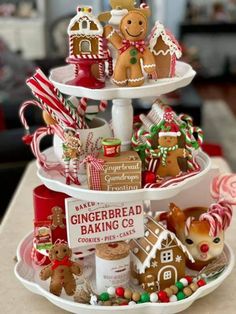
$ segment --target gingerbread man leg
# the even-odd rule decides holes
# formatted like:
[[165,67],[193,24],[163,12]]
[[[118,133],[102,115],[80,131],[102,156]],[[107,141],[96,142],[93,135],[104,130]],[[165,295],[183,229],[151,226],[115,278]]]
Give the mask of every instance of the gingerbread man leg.
[[161,165],[160,165],[157,170],[157,175],[161,177],[162,178],[167,177],[169,175],[168,172],[168,168]]
[[67,295],[71,296],[74,295],[76,288],[76,284],[75,279],[71,279],[71,281],[65,283],[64,286],[65,291]]
[[127,86],[128,81],[127,74],[127,68],[124,64],[124,63],[119,60],[121,59],[118,59],[114,70],[113,81],[114,83],[120,87],[124,87]]
[[136,87],[141,86],[143,85],[145,80],[144,77],[140,63],[139,62],[136,64],[131,66],[130,69],[130,73],[128,81],[128,86],[132,87]]
[[80,183],[78,179],[78,161],[75,157],[75,159],[72,159],[73,173],[74,182],[76,185],[80,185]]
[[62,286],[61,282],[59,282],[52,280],[50,284],[50,292],[55,295],[58,296],[60,296],[62,291]]

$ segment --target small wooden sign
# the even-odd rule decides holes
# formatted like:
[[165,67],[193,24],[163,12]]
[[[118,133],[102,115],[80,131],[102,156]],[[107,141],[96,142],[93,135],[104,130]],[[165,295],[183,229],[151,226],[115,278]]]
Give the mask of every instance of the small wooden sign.
[[144,236],[143,209],[143,202],[116,203],[108,204],[83,201],[69,197],[65,202],[66,208],[66,213],[67,233],[69,246],[74,249],[75,248],[102,243],[122,241],[132,238],[138,238]]
[[[102,154],[99,154],[98,159],[103,160],[103,169],[98,174],[100,178],[100,190],[113,191],[118,191],[135,190],[141,188],[142,178],[142,164],[139,155],[134,151],[128,151],[126,152],[121,152],[120,156],[114,157],[107,157]],[[93,190],[96,189],[93,184],[93,177],[94,175],[91,168],[92,166],[91,164],[87,164],[87,172],[88,182],[89,188]]]

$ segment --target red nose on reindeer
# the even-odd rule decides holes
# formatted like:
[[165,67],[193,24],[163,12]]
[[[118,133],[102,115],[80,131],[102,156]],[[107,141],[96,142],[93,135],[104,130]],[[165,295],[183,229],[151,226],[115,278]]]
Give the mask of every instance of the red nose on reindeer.
[[207,253],[209,250],[209,246],[206,244],[202,244],[200,247],[201,252],[203,253]]

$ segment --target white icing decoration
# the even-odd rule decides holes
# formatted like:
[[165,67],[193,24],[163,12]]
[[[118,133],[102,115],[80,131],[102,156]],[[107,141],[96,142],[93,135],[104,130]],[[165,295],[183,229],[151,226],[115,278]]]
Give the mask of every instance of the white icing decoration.
[[146,248],[146,251],[149,252],[151,248],[149,244]]
[[133,250],[134,254],[136,254],[140,251],[139,250],[136,246]]
[[[155,25],[152,32],[152,36],[150,39],[149,47],[152,53],[153,53],[157,56],[161,54],[167,55],[167,53],[170,53],[171,56],[176,55],[177,58],[179,59],[182,55],[182,53],[178,46],[174,43],[171,37],[167,34],[163,24],[161,24],[158,20],[155,24]],[[154,48],[157,42],[157,41],[160,36],[164,42],[169,48],[167,52],[162,51],[164,50],[156,51]]]
[[106,38],[109,39],[117,32],[115,31],[117,30],[113,29],[110,34],[108,34]]
[[144,68],[149,68],[156,67],[156,64],[152,64],[148,65],[143,65]]
[[144,80],[144,77],[139,77],[141,78],[129,79],[127,80],[130,82],[138,82]]
[[182,250],[191,262],[195,262],[192,256],[188,250],[175,235],[175,234],[160,226],[160,224],[150,217],[148,218],[153,221],[158,227],[159,225],[161,229],[163,229],[160,233],[155,244],[153,246],[151,250],[143,263],[140,261],[138,257],[131,252],[131,259],[134,264],[137,268],[137,269],[140,274],[145,273],[146,268],[150,268],[151,262],[151,260],[155,258],[157,250],[161,250],[162,244],[162,242],[166,240],[170,237],[171,241],[175,241],[177,246]]
[[154,260],[151,265],[152,268],[154,268],[158,267],[158,262],[155,260]]
[[122,81],[118,81],[114,79],[112,79],[114,83],[119,84],[117,85],[122,84],[128,83],[127,82],[127,80]]
[[148,237],[150,234],[151,233],[147,230],[145,233],[145,237]]
[[[103,28],[101,24],[98,20],[93,14],[86,12],[79,11],[77,14],[70,22],[69,26],[68,27],[68,33],[71,37],[71,35],[76,35],[81,36],[79,35],[92,36],[102,36],[103,34]],[[85,21],[86,19],[89,23],[94,22],[96,25],[98,29],[96,30],[85,29],[81,27],[82,26],[82,22]],[[80,30],[72,30],[73,26],[77,23],[79,23],[80,24]]]
[[158,235],[160,231],[161,230],[157,228],[156,230],[155,228],[155,234]]
[[182,257],[179,255],[177,255],[175,259],[175,262],[180,263],[182,261]]

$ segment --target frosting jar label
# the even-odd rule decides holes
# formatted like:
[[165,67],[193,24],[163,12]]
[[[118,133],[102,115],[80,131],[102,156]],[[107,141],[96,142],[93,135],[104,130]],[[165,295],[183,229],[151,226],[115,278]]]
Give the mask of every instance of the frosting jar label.
[[128,256],[122,259],[118,260],[105,260],[97,256],[96,257],[96,283],[98,292],[101,293],[105,291],[110,287],[117,287],[121,286],[123,287],[127,286],[129,282],[130,262],[130,257]]

